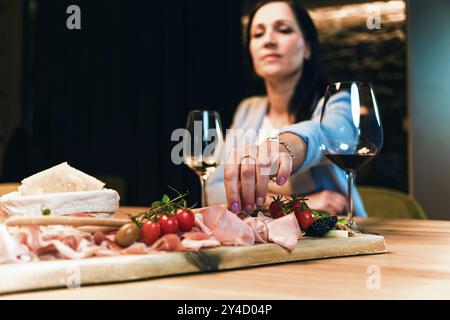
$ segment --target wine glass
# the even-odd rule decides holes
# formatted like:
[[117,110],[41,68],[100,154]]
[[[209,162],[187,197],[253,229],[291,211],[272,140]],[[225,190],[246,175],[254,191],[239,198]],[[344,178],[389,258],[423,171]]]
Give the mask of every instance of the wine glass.
[[353,219],[353,194],[356,172],[365,165],[379,153],[383,143],[383,129],[374,91],[371,83],[354,81],[340,82],[328,85],[324,99],[320,122],[322,141],[321,147],[326,157],[339,167],[346,172],[348,183],[347,208],[349,227],[356,230],[357,226]]
[[196,172],[200,179],[202,196],[201,201],[201,207],[207,206],[207,202],[205,190],[205,184],[210,174],[215,171],[216,167],[219,163],[222,152],[223,140],[222,126],[220,116],[217,111],[207,110],[194,110],[189,113],[186,128],[186,134],[184,140],[184,147],[183,158],[186,165]]

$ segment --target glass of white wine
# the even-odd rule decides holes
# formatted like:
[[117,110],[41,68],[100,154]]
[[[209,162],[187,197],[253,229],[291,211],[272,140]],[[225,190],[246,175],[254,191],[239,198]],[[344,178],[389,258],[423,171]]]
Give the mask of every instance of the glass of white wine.
[[206,182],[211,173],[214,172],[219,163],[222,152],[223,144],[223,136],[221,120],[218,112],[211,110],[194,110],[189,113],[186,128],[186,135],[184,141],[185,143],[183,155],[184,161],[186,165],[196,172],[200,179],[202,196],[201,205],[203,207],[207,206],[206,192],[205,187]]

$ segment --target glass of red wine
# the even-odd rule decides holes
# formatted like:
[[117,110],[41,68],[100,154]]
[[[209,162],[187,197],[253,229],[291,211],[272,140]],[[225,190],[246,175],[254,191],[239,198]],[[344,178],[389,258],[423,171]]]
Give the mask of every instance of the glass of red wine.
[[321,147],[326,157],[340,168],[345,171],[348,181],[347,206],[348,220],[348,226],[353,229],[358,229],[353,219],[353,195],[356,172],[370,161],[381,149],[383,142],[383,130],[380,116],[372,84],[367,82],[354,81],[331,83],[326,89],[320,122],[320,126],[322,137]]

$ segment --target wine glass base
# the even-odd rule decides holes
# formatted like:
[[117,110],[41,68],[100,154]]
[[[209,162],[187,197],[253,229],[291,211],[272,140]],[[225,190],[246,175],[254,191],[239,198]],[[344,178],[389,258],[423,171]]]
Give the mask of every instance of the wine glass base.
[[354,231],[359,232],[359,229],[355,221],[353,220],[349,220],[347,225],[350,229]]

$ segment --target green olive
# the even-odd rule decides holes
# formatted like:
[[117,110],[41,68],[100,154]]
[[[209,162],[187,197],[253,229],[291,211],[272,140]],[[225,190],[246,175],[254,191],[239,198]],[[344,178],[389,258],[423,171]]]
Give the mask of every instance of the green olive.
[[129,246],[138,240],[140,233],[140,228],[134,223],[129,223],[124,225],[117,231],[115,241],[116,239],[116,243],[123,247],[127,247]]

